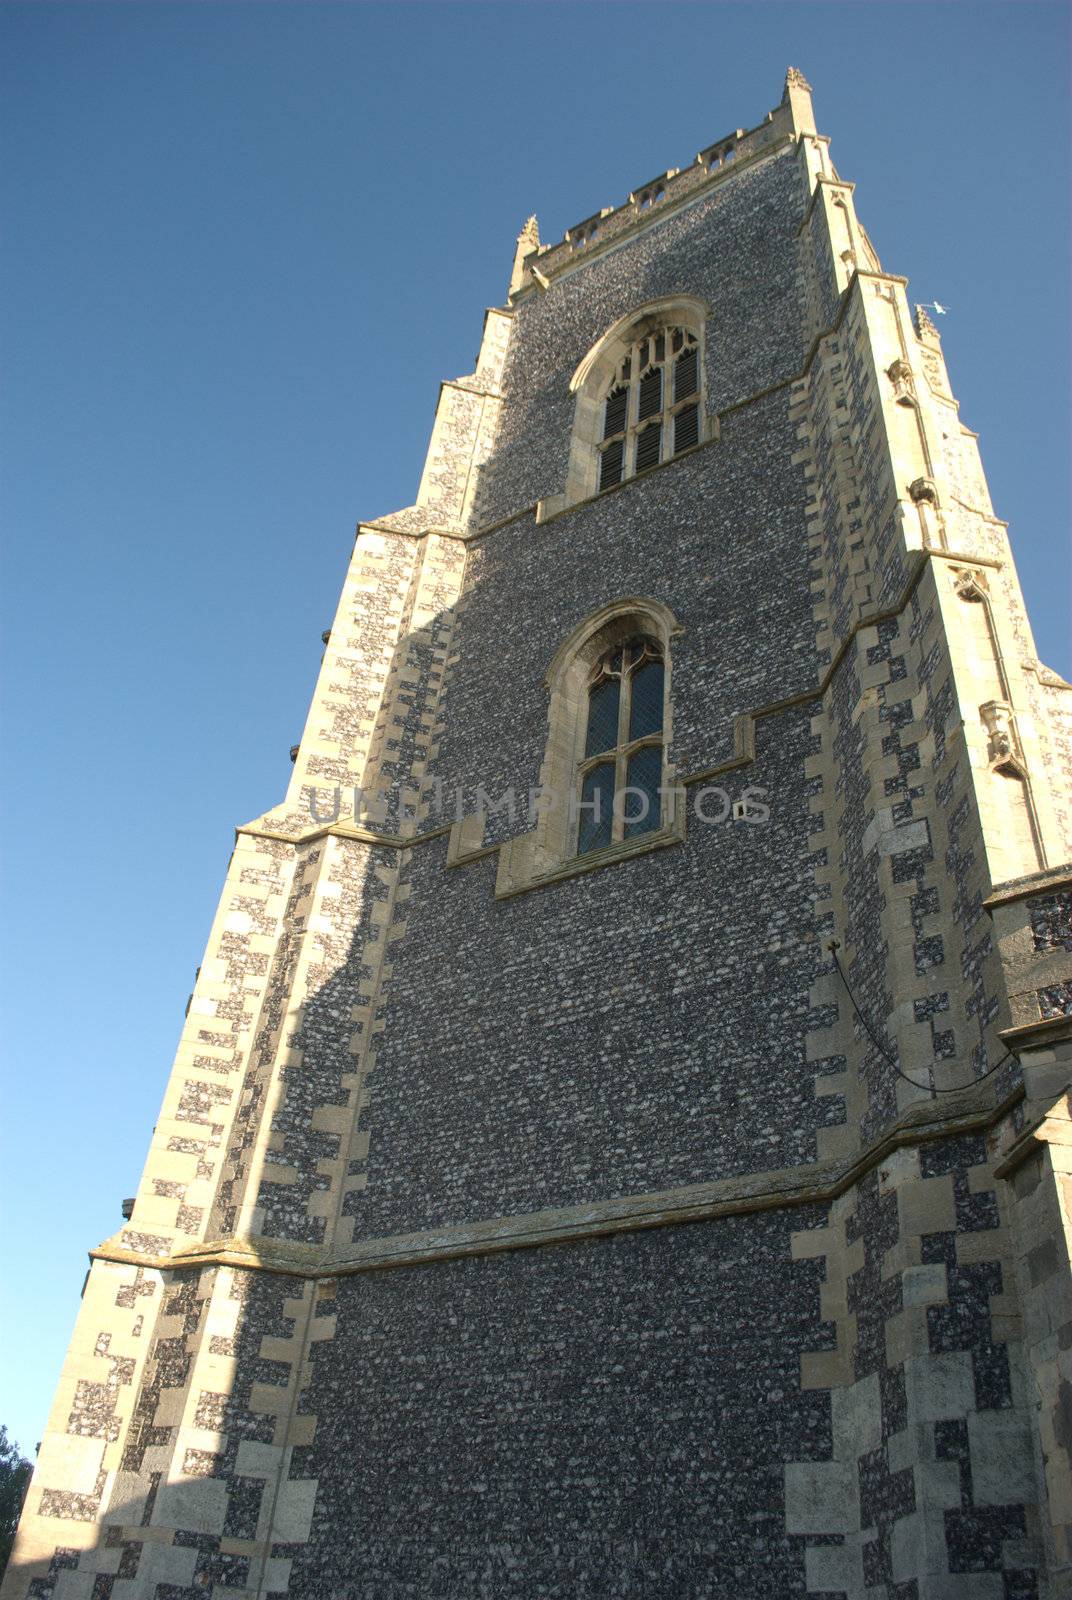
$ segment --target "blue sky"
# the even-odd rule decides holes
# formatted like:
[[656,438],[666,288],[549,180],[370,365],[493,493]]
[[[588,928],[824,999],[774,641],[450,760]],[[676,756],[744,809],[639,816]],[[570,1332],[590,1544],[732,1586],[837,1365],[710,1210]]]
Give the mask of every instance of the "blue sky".
[[978,432],[998,514],[1008,519],[1043,658],[1068,675],[1068,8],[1055,4],[109,4],[0,6],[3,112],[4,749],[10,774],[5,823],[5,1221],[0,1418],[28,1450],[40,1435],[78,1302],[87,1247],[117,1229],[120,1198],[134,1191],[232,842],[232,830],[281,798],[358,519],[412,503],[441,378],[471,371],[485,306],[503,301],[517,232],[534,209],[546,240],[776,105],[790,61],[812,80],[818,119],[886,268],[910,277],[910,298],[950,305],[941,330],[964,421]]

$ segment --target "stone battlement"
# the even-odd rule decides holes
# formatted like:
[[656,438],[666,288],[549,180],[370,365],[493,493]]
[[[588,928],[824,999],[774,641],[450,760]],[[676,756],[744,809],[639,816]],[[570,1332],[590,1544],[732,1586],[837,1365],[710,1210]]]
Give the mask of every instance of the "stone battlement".
[[774,147],[803,133],[815,135],[810,87],[797,69],[788,68],[782,102],[751,130],[738,128],[702,149],[688,167],[669,169],[633,189],[623,205],[604,207],[568,229],[559,243],[538,244],[522,256],[520,282],[510,296],[514,301],[534,289],[546,288],[548,281],[579,258],[591,256],[641,226],[662,217]]

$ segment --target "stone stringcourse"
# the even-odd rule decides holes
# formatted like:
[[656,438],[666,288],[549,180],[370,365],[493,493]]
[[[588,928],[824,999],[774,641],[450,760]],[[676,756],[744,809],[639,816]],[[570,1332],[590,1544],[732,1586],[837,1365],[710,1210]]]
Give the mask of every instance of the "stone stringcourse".
[[[544,244],[533,216],[519,236],[506,304],[488,311],[475,372],[445,384],[415,504],[360,524],[286,796],[237,837],[132,1215],[96,1249],[4,1589],[4,1600],[379,1600],[385,1596],[817,1596],[824,1600],[1025,1600],[1072,1595],[1072,1299],[1068,1243],[1072,1160],[1072,691],[1036,655],[1003,523],[994,516],[974,436],[960,421],[935,324],[880,263],[813,119],[809,84],[790,68],[779,107]],[[575,780],[588,709],[586,664],[633,630],[665,661],[662,810],[654,827],[582,856],[569,825],[476,802]],[[594,493],[610,375],[661,324],[687,326],[699,362],[687,448]],[[717,787],[765,798],[762,826],[745,805],[704,823],[696,806]]]

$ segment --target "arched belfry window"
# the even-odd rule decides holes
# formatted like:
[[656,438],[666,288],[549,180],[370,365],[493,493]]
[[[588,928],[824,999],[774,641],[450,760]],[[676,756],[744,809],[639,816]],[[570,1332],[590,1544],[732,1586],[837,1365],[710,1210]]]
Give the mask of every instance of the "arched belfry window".
[[570,384],[576,399],[575,422],[565,492],[546,501],[542,514],[608,490],[652,468],[669,461],[717,434],[717,422],[706,415],[704,353],[707,306],[694,296],[680,295],[647,305],[622,318],[607,331],[579,365]]
[[665,682],[663,650],[657,639],[639,633],[604,652],[592,670],[588,687],[585,743],[579,770],[579,788],[577,853],[583,855],[661,827],[662,816],[664,700]]
[[700,436],[700,369],[698,336],[686,327],[667,325],[636,338],[621,359],[603,403],[603,425],[599,451],[598,490],[608,488],[697,444]]

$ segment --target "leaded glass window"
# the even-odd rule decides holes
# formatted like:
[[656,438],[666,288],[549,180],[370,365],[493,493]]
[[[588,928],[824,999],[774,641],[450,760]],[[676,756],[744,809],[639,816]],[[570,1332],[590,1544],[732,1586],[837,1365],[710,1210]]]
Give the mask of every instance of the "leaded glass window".
[[576,851],[582,856],[658,828],[662,824],[665,672],[662,649],[655,639],[639,634],[603,653],[589,679],[584,751],[579,770],[579,820]]
[[700,374],[699,345],[696,335],[682,326],[667,326],[635,339],[619,360],[603,402],[603,422],[599,453],[598,485],[600,492],[679,454],[700,442]]

